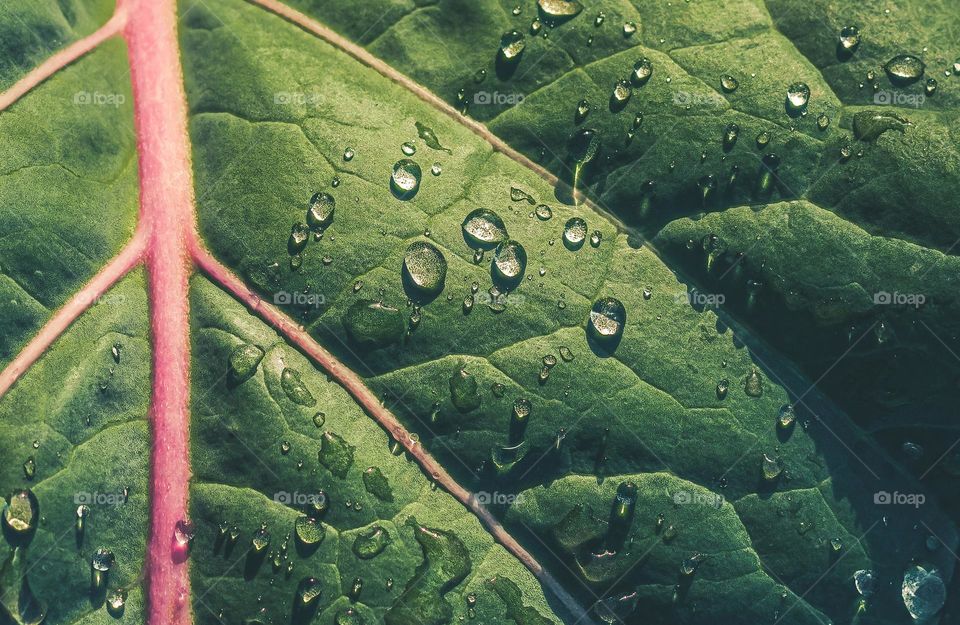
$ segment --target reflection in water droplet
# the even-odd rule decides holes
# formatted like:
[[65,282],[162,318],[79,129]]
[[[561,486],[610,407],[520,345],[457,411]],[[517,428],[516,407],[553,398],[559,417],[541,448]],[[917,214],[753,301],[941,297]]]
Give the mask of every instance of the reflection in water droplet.
[[721,76],[720,81],[721,87],[725,92],[730,93],[734,92],[738,88],[739,84],[738,80],[731,75],[727,74]]
[[761,467],[764,479],[771,481],[779,477],[783,470],[782,465],[778,457],[764,453],[763,455]]
[[800,82],[795,82],[790,85],[787,90],[787,99],[788,107],[793,111],[799,112],[806,108],[810,97],[810,88],[806,83]]
[[317,192],[311,197],[306,218],[308,226],[315,230],[322,230],[328,227],[332,223],[335,210],[335,199],[329,193],[323,192]]
[[520,56],[524,50],[526,45],[524,35],[518,31],[512,30],[503,34],[500,41],[499,54],[500,58],[507,62],[513,63],[518,61]]
[[321,521],[306,515],[302,515],[295,520],[295,535],[298,541],[306,546],[312,546],[321,543],[325,536],[325,527]]
[[923,61],[914,55],[906,54],[900,54],[890,59],[883,67],[891,81],[895,84],[900,85],[904,85],[912,83],[918,80],[923,76],[925,69],[925,65]]
[[648,58],[644,57],[634,63],[631,79],[635,85],[640,86],[644,85],[650,78],[652,76],[653,68],[652,62]]
[[3,520],[5,525],[14,532],[20,534],[25,534],[35,529],[39,518],[39,503],[32,491],[26,489],[13,492],[6,503],[3,513]]
[[409,159],[401,159],[394,164],[391,180],[391,188],[395,195],[398,199],[407,200],[413,197],[418,191],[422,175],[422,171],[419,165],[415,162]]
[[494,253],[493,266],[495,272],[495,276],[505,283],[509,284],[513,284],[521,280],[527,263],[527,256],[524,248],[519,242],[512,240],[507,240],[498,245]]
[[622,335],[626,321],[626,312],[624,306],[618,299],[611,297],[605,297],[596,301],[592,307],[589,316],[589,323],[588,327],[592,336],[596,339],[603,340],[617,339]]
[[908,568],[904,574],[901,593],[904,605],[912,617],[918,621],[925,621],[940,611],[946,601],[946,588],[943,580],[939,572],[936,568],[913,565]]
[[579,217],[573,217],[566,222],[563,232],[563,239],[565,246],[572,250],[580,249],[586,239],[587,227],[585,220]]
[[405,283],[413,286],[415,290],[428,295],[435,295],[443,290],[447,269],[447,262],[444,256],[432,243],[421,241],[414,241],[406,250],[403,267]]
[[861,40],[860,31],[856,26],[849,25],[842,28],[839,33],[839,43],[842,49],[846,51],[853,52],[859,45]]
[[492,249],[509,237],[504,223],[497,213],[488,209],[478,208],[468,214],[462,223],[462,228],[465,239],[471,243],[471,247],[475,247],[483,249]]

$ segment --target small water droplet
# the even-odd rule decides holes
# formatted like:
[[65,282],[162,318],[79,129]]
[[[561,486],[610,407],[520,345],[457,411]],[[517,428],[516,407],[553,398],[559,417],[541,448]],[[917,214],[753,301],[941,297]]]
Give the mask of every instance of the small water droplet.
[[588,328],[592,337],[599,341],[614,341],[619,339],[622,335],[626,321],[626,312],[624,306],[618,299],[611,297],[604,297],[596,301],[590,310]]
[[17,491],[11,494],[3,510],[3,522],[9,529],[18,534],[27,534],[36,528],[39,518],[39,503],[32,491],[26,489]]
[[491,249],[508,238],[506,227],[498,214],[488,209],[478,208],[468,214],[462,223],[462,229],[464,237],[474,248]]
[[447,269],[447,261],[441,252],[431,243],[423,241],[416,241],[408,246],[404,257],[403,272],[404,284],[409,286],[418,293],[426,295],[435,295],[443,290]]
[[531,205],[535,204],[536,201],[533,196],[519,188],[515,187],[511,187],[510,192],[511,200],[515,202],[524,201]]
[[391,189],[397,198],[403,200],[411,199],[418,191],[422,175],[422,171],[419,165],[415,162],[409,159],[401,159],[394,164],[391,179]]
[[580,248],[583,244],[587,235],[587,224],[581,217],[573,217],[566,222],[563,232],[563,238],[564,244],[568,249],[575,250]]
[[739,83],[737,79],[731,75],[725,74],[720,77],[720,81],[721,87],[725,93],[730,93],[735,92],[739,85]]
[[728,393],[729,389],[729,380],[723,379],[717,383],[715,391],[718,399],[721,400],[725,399]]
[[513,30],[504,33],[501,37],[499,47],[499,57],[504,61],[510,63],[514,63],[518,61],[520,56],[524,50],[526,45],[524,35],[518,31]]
[[751,397],[760,397],[763,392],[763,381],[761,375],[756,369],[752,369],[745,379],[744,388],[746,394]]
[[810,95],[810,88],[806,83],[800,82],[795,82],[788,87],[786,96],[788,109],[794,112],[802,112],[806,107],[809,101]]
[[630,81],[623,79],[618,79],[615,84],[611,95],[611,99],[615,106],[620,107],[624,106],[629,100],[633,93]]
[[328,227],[332,223],[335,210],[335,199],[329,193],[323,192],[317,192],[311,198],[308,207],[306,218],[308,226],[315,230],[322,230]]
[[637,29],[636,23],[632,21],[628,21],[624,23],[622,28],[624,37],[629,37],[636,33]]
[[527,263],[527,256],[524,248],[519,242],[512,240],[507,240],[498,245],[494,253],[493,264],[495,275],[502,282],[509,285],[515,284],[521,280]]
[[921,59],[913,55],[907,54],[900,54],[890,59],[883,67],[892,83],[899,85],[904,85],[912,83],[918,80],[923,76],[925,69],[925,64]]
[[404,142],[401,146],[401,150],[403,154],[407,156],[413,156],[416,152],[416,146],[410,142]]
[[830,120],[829,116],[824,113],[820,113],[818,116],[816,121],[818,129],[824,130],[830,125]]
[[551,219],[552,215],[552,209],[548,205],[544,204],[538,204],[535,210],[535,213],[538,219],[545,221]]
[[780,460],[778,457],[763,453],[761,468],[764,479],[770,481],[777,479],[781,475],[783,468]]
[[640,86],[644,85],[651,78],[653,70],[653,64],[648,58],[644,57],[634,63],[631,79],[635,85]]
[[849,25],[842,28],[839,33],[839,43],[842,49],[848,52],[852,52],[859,46],[861,39],[859,28],[853,25]]
[[431,167],[431,174],[435,176],[440,176],[442,172],[442,167],[440,163],[439,162],[435,162]]
[[306,546],[311,546],[316,545],[323,541],[325,534],[325,527],[321,521],[305,514],[296,519],[294,529],[296,539],[302,544]]
[[351,161],[355,157],[355,152],[353,148],[347,147],[343,154],[343,160],[347,162]]

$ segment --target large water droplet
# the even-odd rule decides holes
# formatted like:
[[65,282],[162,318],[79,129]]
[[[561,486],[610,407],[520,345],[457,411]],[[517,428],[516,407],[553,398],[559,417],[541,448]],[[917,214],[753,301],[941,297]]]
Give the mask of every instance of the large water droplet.
[[39,503],[32,491],[25,489],[12,493],[4,508],[3,515],[4,524],[16,534],[25,534],[35,529],[39,518]]
[[453,373],[449,381],[449,385],[451,401],[456,409],[461,412],[469,412],[479,407],[481,403],[481,399],[478,389],[478,383],[475,377],[464,368],[458,367]]
[[282,389],[290,400],[299,405],[310,407],[315,405],[316,401],[302,380],[300,374],[297,370],[289,368],[284,368],[281,373],[280,380]]
[[308,547],[319,544],[325,538],[325,527],[320,520],[304,515],[297,518],[295,522],[295,536],[299,542]]
[[893,84],[904,85],[909,84],[918,80],[923,76],[925,69],[925,65],[923,61],[917,57],[909,54],[901,54],[892,58],[883,66]]
[[417,292],[428,295],[435,295],[441,292],[444,286],[447,269],[447,261],[441,252],[431,243],[422,241],[416,241],[407,248],[404,259],[403,269],[404,284],[411,287]]
[[599,341],[605,341],[618,340],[622,335],[626,321],[626,312],[624,306],[618,299],[611,297],[605,297],[596,301],[590,310],[588,328],[592,337]]
[[376,525],[358,534],[353,543],[352,548],[353,553],[360,559],[372,559],[381,553],[393,541],[386,529],[378,525]]
[[258,346],[251,344],[243,344],[234,349],[231,353],[228,363],[228,380],[233,384],[240,384],[253,376],[264,355],[264,350]]
[[349,469],[353,464],[355,448],[335,433],[326,430],[321,437],[321,448],[318,453],[318,458],[321,464],[333,474],[341,478],[346,477]]
[[322,230],[328,227],[332,223],[335,210],[335,199],[329,193],[323,192],[317,192],[312,197],[309,203],[306,219],[309,226],[315,230]]
[[516,63],[526,46],[524,34],[516,30],[512,30],[504,33],[501,38],[499,48],[499,57],[504,61],[511,63]]
[[527,261],[527,256],[524,248],[519,242],[512,240],[507,240],[498,245],[494,253],[493,263],[494,277],[504,284],[509,285],[514,285],[522,279]]
[[786,99],[787,103],[787,107],[790,112],[797,113],[802,112],[806,107],[809,101],[810,95],[810,88],[806,83],[800,82],[795,82],[788,87]]
[[497,213],[483,208],[478,208],[469,213],[462,223],[463,235],[472,248],[491,249],[507,239],[508,235],[504,223]]
[[409,159],[402,159],[394,163],[391,180],[391,189],[397,198],[403,200],[408,200],[415,196],[419,188],[422,175],[422,171],[419,165],[415,162]]
[[372,347],[383,347],[399,341],[404,335],[406,328],[404,317],[398,309],[386,305],[382,303],[369,300],[358,300],[351,305],[344,314],[342,322],[349,338],[360,345]]
[[378,467],[369,467],[364,472],[362,476],[365,489],[376,497],[382,501],[393,501],[392,489],[390,488],[388,479]]
[[558,21],[574,17],[580,13],[583,9],[583,5],[577,0],[538,0],[538,7],[543,17]]
[[651,78],[653,70],[652,62],[648,58],[644,57],[634,63],[631,79],[636,86],[642,86]]
[[861,40],[860,32],[858,27],[851,25],[849,25],[842,28],[839,33],[839,44],[842,50],[852,53],[859,45]]
[[581,217],[573,217],[566,222],[563,232],[563,238],[564,244],[568,249],[573,250],[579,249],[583,244],[587,235],[587,223]]
[[923,621],[938,613],[946,601],[946,589],[942,578],[938,570],[917,565],[911,565],[904,574],[902,586],[902,596],[905,607],[916,621]]

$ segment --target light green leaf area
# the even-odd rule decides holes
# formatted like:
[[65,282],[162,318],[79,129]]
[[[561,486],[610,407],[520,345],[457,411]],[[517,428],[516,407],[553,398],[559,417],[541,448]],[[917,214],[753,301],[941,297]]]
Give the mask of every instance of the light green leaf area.
[[[198,528],[192,549],[193,608],[198,623],[242,622],[255,617],[264,622],[326,623],[383,622],[392,625],[448,623],[469,616],[485,623],[520,623],[506,615],[514,611],[532,611],[541,623],[558,623],[531,573],[494,541],[471,513],[442,490],[437,490],[412,459],[391,452],[388,436],[347,394],[230,297],[199,277],[192,284],[193,340],[192,448],[194,480],[191,490],[191,516]],[[231,355],[242,346],[258,346],[264,355],[247,379],[239,382],[227,374]],[[312,533],[296,529],[308,510],[316,518]],[[257,551],[253,544],[263,526],[270,542]],[[320,597],[304,604],[304,588],[319,589]],[[295,371],[300,385],[290,391],[288,372]],[[515,588],[518,595],[501,597],[497,587]],[[327,509],[320,513],[311,505],[321,497]]]
[[[0,555],[0,623],[33,623],[38,610],[46,610],[48,624],[74,624],[141,623],[144,617],[143,575],[148,516],[148,483],[149,433],[146,419],[150,392],[151,350],[148,335],[145,277],[140,271],[125,278],[87,311],[0,401],[0,439],[5,456],[0,471],[0,490],[4,495],[4,541]],[[33,529],[14,532],[8,518],[25,519],[9,504],[25,489],[32,491],[37,506]],[[100,582],[94,583],[92,559],[101,548],[113,553],[112,563]],[[123,589],[125,598],[117,609],[110,605],[118,589]],[[84,506],[82,524],[78,530],[78,508]]]
[[[556,537],[563,513],[506,515],[508,525],[586,605],[607,594],[641,589],[653,601],[673,605],[670,623],[710,623],[747,605],[770,618],[795,603],[794,622],[820,612],[839,622],[855,612],[858,597],[849,576],[869,563],[891,585],[912,557],[930,557],[916,528],[921,518],[951,545],[955,534],[934,506],[878,508],[872,501],[875,491],[918,488],[840,413],[816,407],[824,423],[803,412],[792,428],[777,429],[778,412],[791,399],[786,390],[713,314],[690,307],[696,299],[654,253],[595,212],[559,203],[544,180],[500,154],[459,124],[386,79],[280,19],[237,1],[184,4],[183,50],[190,111],[200,229],[211,249],[270,301],[279,304],[376,390],[437,459],[472,491],[510,496],[536,497],[542,510],[564,511],[583,503],[598,519],[589,532],[605,534],[614,489],[624,480],[637,479],[645,512],[677,514],[658,485],[669,471],[671,483],[721,494],[737,505],[723,509],[721,521],[701,507],[686,509],[677,544],[687,551],[734,554],[716,561],[709,578],[694,574],[688,600],[671,599],[682,557],[679,548],[664,549],[656,570],[635,563],[638,551],[618,553],[609,571],[591,578],[576,570],[576,558],[595,544],[563,544]],[[523,280],[511,290],[493,272],[490,250],[477,262],[460,223],[478,207],[495,210],[528,256]],[[446,260],[445,288],[433,298],[403,280],[404,255],[413,242],[430,242]],[[623,335],[615,349],[587,338],[586,326],[592,304],[604,295],[618,298],[627,312]],[[308,200],[322,190],[337,201],[332,225],[291,256],[291,226],[306,220]],[[404,201],[390,191],[391,172],[405,142],[413,142],[422,175],[418,192]],[[565,222],[581,216],[600,241],[569,251],[562,239]],[[876,613],[905,624],[909,618],[893,585],[875,599]],[[771,526],[793,537],[808,513],[820,529],[783,544],[769,561]],[[247,457],[217,460],[217,480],[242,468],[263,474]],[[512,413],[517,399],[529,399],[533,410],[519,438]],[[784,468],[778,479],[765,480],[760,471],[764,453]],[[431,128],[449,154],[418,138],[416,123]],[[648,543],[653,525],[638,517],[629,530]],[[806,591],[824,572],[837,577],[829,588]],[[842,560],[829,561],[834,537],[843,539]],[[945,570],[953,570],[950,556],[943,550],[932,554]],[[537,203],[552,207],[548,221],[534,215]],[[511,187],[528,193],[535,201],[511,200]],[[278,441],[258,434],[259,444],[277,449]],[[787,592],[786,605],[773,605],[778,592]],[[557,360],[542,376],[545,355]],[[225,347],[216,364],[223,376]],[[743,594],[710,592],[737,587]]]
[[126,53],[121,41],[108,41],[96,51],[53,76],[0,115],[0,164],[0,318],[4,327],[0,335],[0,365],[7,363],[43,323],[113,257],[133,234],[137,212],[137,166]]
[[27,2],[6,2],[0,10],[0,91],[5,90],[56,51],[95,31],[109,19],[113,12],[115,0],[31,0]]
[[[878,281],[885,292],[914,293],[909,268],[926,267],[932,251],[955,256],[960,224],[954,190],[958,182],[958,84],[954,68],[960,14],[947,2],[916,3],[725,0],[689,2],[634,1],[588,3],[580,14],[552,28],[533,2],[447,0],[426,6],[377,5],[378,13],[332,11],[329,2],[290,0],[289,5],[334,28],[490,128],[505,141],[569,182],[573,171],[568,142],[578,129],[595,128],[603,143],[598,154],[582,176],[593,199],[647,236],[663,241],[665,259],[708,288],[726,295],[728,308],[816,379],[828,372],[832,395],[861,422],[909,427],[903,414],[872,412],[859,398],[889,394],[890,387],[873,365],[828,369],[851,345],[848,330],[885,321],[901,336],[912,334],[915,347],[865,344],[859,348],[898,363],[892,370],[911,370],[906,379],[940,380],[934,389],[895,399],[910,403],[920,396],[925,412],[952,415],[952,405],[941,400],[960,374],[960,339],[951,321],[958,313],[955,297],[933,298],[950,290],[950,283],[924,279],[928,305],[908,321],[882,307],[863,308],[860,287]],[[811,268],[844,256],[843,237],[826,228],[791,235],[805,261],[791,272],[778,271],[775,284],[761,266],[795,250],[771,250],[780,239],[759,231],[760,242],[748,244],[735,235],[718,254],[713,273],[683,248],[689,241],[699,249],[702,238],[673,240],[675,221],[713,216],[699,236],[740,230],[744,207],[794,200],[807,221],[818,221],[828,211],[843,231],[849,226],[875,237],[871,264],[856,263],[843,290],[806,296],[821,279]],[[636,60],[649,58],[654,72],[646,82],[634,81],[631,98],[621,108],[610,104],[615,80],[631,77]],[[854,115],[872,111],[905,119],[871,140],[854,132]],[[889,76],[882,66],[898,54],[913,54],[925,62],[925,74],[907,83]],[[524,34],[526,45],[514,67],[497,63],[500,36],[511,29]],[[811,91],[805,114],[788,109],[786,94],[793,83],[805,83]],[[857,26],[861,42],[850,55],[838,52],[840,31],[846,26]],[[919,474],[947,448],[936,442]],[[748,288],[761,291],[760,305],[746,306]],[[734,145],[723,143],[731,123],[740,128]],[[575,116],[581,99],[591,106],[585,120]],[[537,17],[545,24],[536,35],[531,26]],[[630,21],[638,27],[631,36],[622,29]],[[733,77],[736,87],[722,85],[723,75]],[[934,93],[927,92],[928,79],[938,82]],[[727,273],[730,264],[751,267]],[[763,162],[776,154],[778,165]],[[820,315],[829,306],[829,322]]]

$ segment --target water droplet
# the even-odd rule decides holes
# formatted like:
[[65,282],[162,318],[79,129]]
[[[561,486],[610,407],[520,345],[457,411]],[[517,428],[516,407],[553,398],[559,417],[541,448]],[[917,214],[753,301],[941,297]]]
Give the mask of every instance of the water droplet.
[[378,525],[374,525],[367,530],[358,534],[353,543],[352,548],[353,553],[360,559],[371,559],[383,552],[392,541],[390,536],[386,529]]
[[265,353],[263,349],[253,344],[244,344],[239,346],[232,351],[228,361],[228,375],[230,383],[235,385],[239,384],[253,376]]
[[835,552],[841,551],[843,547],[843,544],[840,538],[835,537],[830,540],[831,549]]
[[265,525],[262,525],[253,535],[251,539],[251,545],[254,551],[258,553],[263,552],[270,544],[271,540],[271,536]]
[[548,205],[544,204],[538,204],[535,210],[535,213],[538,219],[545,221],[551,219],[552,215],[552,209]]
[[474,248],[491,249],[508,238],[506,227],[498,214],[488,209],[478,208],[468,214],[462,223],[463,236]]
[[925,69],[925,65],[922,60],[915,56],[908,54],[900,54],[890,59],[883,67],[892,83],[899,85],[904,85],[912,83],[918,80],[923,76]]
[[302,380],[299,371],[289,368],[284,368],[281,373],[280,379],[281,387],[289,399],[298,405],[310,407],[315,405],[316,401]]
[[628,21],[623,24],[622,30],[625,37],[629,37],[633,35],[637,31],[637,27],[635,22],[631,21]]
[[593,248],[598,248],[602,240],[602,233],[598,230],[594,230],[590,237],[590,243]]
[[739,85],[739,83],[737,79],[731,75],[725,74],[720,77],[720,81],[721,87],[725,93],[730,93],[735,92]]
[[611,100],[617,108],[622,108],[627,103],[632,95],[632,87],[630,81],[624,79],[620,79],[615,82],[612,93]]
[[745,379],[744,388],[746,394],[751,397],[760,397],[763,392],[763,381],[761,375],[756,369],[752,369]]
[[31,455],[23,464],[23,469],[24,475],[27,480],[32,480],[36,473],[36,465],[35,460]]
[[346,476],[354,460],[354,447],[336,433],[325,431],[321,437],[321,447],[318,453],[319,462],[333,474],[341,478]]
[[193,539],[195,535],[195,528],[193,523],[188,520],[180,520],[175,524],[174,535],[176,543],[182,547],[187,546]]
[[442,167],[440,163],[439,162],[435,162],[431,167],[431,174],[435,176],[440,176],[442,172]]
[[685,559],[681,564],[680,571],[683,576],[692,576],[696,571],[699,566],[707,557],[700,553],[696,553]]
[[631,79],[634,84],[638,86],[644,85],[651,78],[653,70],[652,62],[648,58],[644,57],[634,63]]
[[382,501],[393,501],[392,490],[389,485],[389,481],[380,468],[371,466],[366,469],[362,475],[364,486],[367,492],[373,495]]
[[499,52],[500,58],[509,63],[517,62],[526,45],[524,35],[518,31],[513,30],[504,33],[500,39]]
[[26,489],[13,492],[6,503],[3,513],[3,520],[6,526],[17,534],[25,534],[34,530],[39,519],[39,503],[32,491]]
[[349,592],[350,597],[355,600],[357,599],[362,591],[363,583],[362,579],[358,577],[354,579]]
[[730,151],[735,145],[739,136],[740,128],[738,124],[731,122],[725,128],[723,136],[723,149],[726,151]]
[[481,403],[481,398],[478,391],[478,384],[476,378],[462,367],[458,367],[453,373],[449,381],[449,386],[452,403],[457,410],[461,412],[469,412],[479,407]]
[[431,243],[422,241],[416,241],[408,246],[404,257],[403,272],[404,284],[417,292],[428,295],[435,295],[443,290],[447,269],[447,261],[441,252]]
[[787,429],[793,426],[796,420],[796,414],[792,404],[784,404],[779,411],[777,421],[780,428]]
[[810,95],[810,88],[806,83],[800,82],[795,82],[788,87],[786,96],[788,109],[793,112],[802,112],[806,107],[809,101]]
[[853,52],[859,45],[861,40],[861,36],[858,27],[851,25],[849,25],[842,28],[839,33],[839,43],[842,49],[849,52]]
[[307,225],[301,222],[299,222],[292,225],[287,245],[289,254],[294,255],[298,254],[304,250],[309,240],[310,235],[310,231]]
[[312,420],[314,425],[318,428],[322,427],[325,424],[326,416],[324,412],[316,412]]
[[564,346],[560,346],[558,349],[561,358],[566,362],[570,362],[574,359],[574,355],[572,351],[568,347]]
[[532,205],[536,203],[536,200],[528,193],[516,187],[511,187],[510,192],[510,196],[512,201],[516,202],[521,201],[525,201],[529,204]]
[[541,31],[542,27],[542,22],[536,18],[531,21],[530,30],[531,34],[536,35]]
[[356,343],[366,346],[375,347],[383,347],[399,341],[405,333],[406,325],[402,313],[397,309],[379,302],[361,299],[352,304],[344,314],[342,322],[349,338]]
[[404,155],[409,156],[413,156],[416,152],[416,146],[409,142],[404,142],[401,146],[401,151]]
[[783,468],[779,458],[765,453],[763,455],[761,467],[763,478],[769,481],[774,480],[780,476],[783,470]]
[[115,561],[114,553],[109,550],[104,548],[99,548],[92,557],[91,562],[91,566],[95,571],[104,572],[110,571]]
[[582,122],[588,115],[591,109],[589,103],[586,99],[581,99],[578,103],[576,109],[575,115],[575,119],[576,123]]
[[586,239],[587,227],[585,220],[579,217],[573,217],[566,222],[563,232],[563,238],[564,244],[568,249],[575,250],[580,248]]
[[405,200],[411,199],[418,191],[422,175],[422,171],[419,165],[415,162],[409,159],[402,159],[394,163],[391,180],[391,188],[394,194],[398,199]]
[[902,586],[902,598],[906,608],[914,619],[918,621],[924,621],[939,612],[946,600],[946,590],[944,582],[937,568],[927,568],[917,565],[911,565],[904,574]]
[[310,577],[300,581],[297,591],[297,595],[302,605],[309,605],[318,600],[322,593],[322,584],[317,579]]
[[325,527],[321,521],[306,515],[302,515],[295,520],[294,532],[297,540],[305,546],[311,546],[316,545],[323,541],[325,534]]
[[107,609],[111,616],[118,618],[123,614],[127,597],[126,589],[118,588],[109,592],[106,597],[106,601]]
[[328,227],[332,223],[335,210],[335,199],[329,193],[323,192],[317,192],[312,197],[309,203],[306,219],[309,227],[315,230],[322,230]]
[[771,137],[769,132],[765,131],[761,131],[756,138],[756,143],[758,147],[762,148],[766,146],[769,142]]
[[622,335],[626,321],[626,312],[624,306],[618,299],[611,297],[605,297],[596,301],[590,310],[588,328],[592,337],[597,340],[607,341],[619,339]]
[[355,152],[353,148],[347,147],[343,154],[343,160],[347,162],[351,161],[355,157]]
[[729,389],[729,380],[723,379],[717,383],[715,391],[718,399],[721,400],[725,399],[728,393]]
[[[352,607],[345,610],[338,612],[335,618],[335,625],[365,625],[365,622],[361,614],[356,609]],[[392,580],[388,580],[388,584],[392,587]]]
[[527,262],[527,256],[524,248],[518,241],[508,240],[499,244],[494,252],[493,265],[495,275],[501,282],[511,285],[521,281]]
[[538,6],[540,11],[544,17],[556,20],[569,19],[579,14],[583,10],[583,6],[578,0],[538,0]]
[[816,121],[818,129],[824,130],[830,125],[830,120],[829,116],[824,113],[820,113],[818,116]]
[[882,133],[888,130],[894,130],[904,133],[906,127],[912,124],[907,119],[895,113],[886,111],[868,111],[859,111],[854,115],[853,122],[854,137],[862,141],[872,141],[879,137]]
[[929,78],[926,82],[924,87],[926,95],[931,96],[935,94],[937,90],[938,85],[937,80],[933,78]]
[[872,570],[865,570],[861,569],[856,571],[853,576],[855,588],[861,596],[868,598],[875,592],[877,584],[875,575]]

